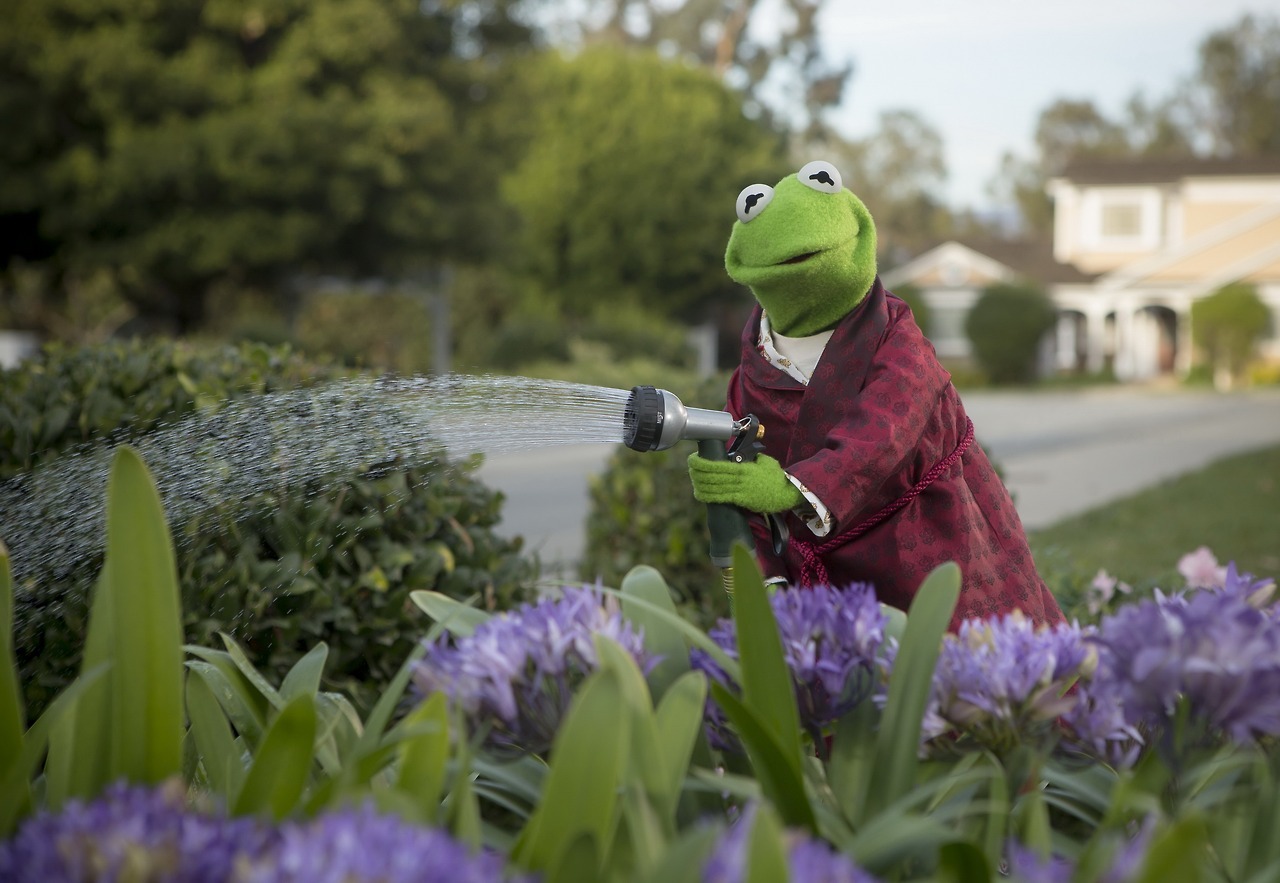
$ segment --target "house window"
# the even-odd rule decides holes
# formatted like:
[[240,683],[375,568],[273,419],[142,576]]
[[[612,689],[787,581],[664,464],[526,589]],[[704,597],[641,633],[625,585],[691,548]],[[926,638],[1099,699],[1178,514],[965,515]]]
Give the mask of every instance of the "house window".
[[1105,252],[1133,252],[1159,249],[1161,242],[1161,229],[1162,205],[1160,191],[1155,188],[1098,188],[1085,192],[1082,201],[1082,226],[1080,243],[1084,249]]
[[1104,239],[1131,239],[1139,237],[1142,233],[1142,206],[1137,203],[1111,203],[1102,205],[1101,224],[1101,234]]

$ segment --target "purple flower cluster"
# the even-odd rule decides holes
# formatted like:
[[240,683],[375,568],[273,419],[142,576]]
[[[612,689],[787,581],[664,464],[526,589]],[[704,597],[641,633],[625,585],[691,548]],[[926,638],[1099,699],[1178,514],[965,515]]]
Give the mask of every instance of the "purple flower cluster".
[[59,813],[43,812],[25,821],[11,840],[0,843],[0,883],[124,883],[141,880],[156,883],[469,883],[531,883],[533,878],[507,874],[504,859],[493,852],[473,852],[443,831],[410,824],[394,816],[379,815],[370,807],[332,812],[309,821],[272,826],[257,819],[237,818],[190,808],[183,785],[176,781],[154,788],[116,784],[93,801],[70,801]]
[[[843,589],[821,586],[808,589],[786,588],[771,594],[771,607],[779,628],[785,661],[791,673],[802,725],[814,738],[872,693],[876,669],[876,656],[883,642],[886,620],[870,584],[855,584]],[[713,744],[723,749],[735,749],[736,741],[726,731],[722,712],[709,701],[708,708],[709,735]],[[722,620],[708,634],[731,658],[738,659],[736,631],[732,620]],[[725,672],[704,652],[695,648],[691,653],[692,666],[707,673],[708,677],[736,690]]]
[[504,858],[493,852],[473,852],[443,831],[412,824],[394,816],[378,814],[371,806],[328,813],[310,822],[282,826],[279,845],[256,861],[243,865],[233,883],[488,883],[532,881],[533,877],[506,875]]
[[578,685],[599,666],[593,638],[598,634],[618,642],[646,671],[655,661],[645,652],[642,633],[623,618],[617,601],[590,587],[570,587],[558,597],[548,597],[491,618],[465,638],[444,635],[429,645],[426,656],[415,665],[413,676],[415,687],[423,696],[442,691],[462,710],[473,732],[485,732],[486,745],[502,754],[541,753],[549,749]]
[[176,781],[153,788],[116,784],[92,801],[71,800],[58,813],[42,812],[24,821],[13,838],[0,844],[0,882],[37,881],[44,883],[87,883],[93,881],[153,880],[168,883],[227,883],[237,866],[267,853],[278,842],[276,832],[257,821],[189,811],[184,786]]
[[[784,835],[789,879],[806,883],[876,883],[877,879],[859,867],[848,857],[834,850],[824,842],[797,831],[785,831]],[[753,826],[756,811],[754,805],[746,808],[742,815],[720,838],[704,866],[702,877],[703,883],[743,883],[747,878],[747,840]]]
[[1221,588],[1184,594],[1162,595],[1126,607],[1101,622],[1096,640],[1100,661],[1094,681],[1086,687],[1081,708],[1067,719],[1086,742],[1098,749],[1106,740],[1104,731],[1121,725],[1132,731],[1158,731],[1170,722],[1180,702],[1187,704],[1190,720],[1209,734],[1247,743],[1264,736],[1280,735],[1280,622],[1271,610],[1254,606],[1266,582],[1235,571],[1234,564],[1227,569]]
[[956,634],[945,636],[935,671],[921,732],[922,748],[927,752],[951,751],[967,742],[999,753],[1026,744],[1043,747],[1053,736],[1058,718],[1076,703],[1067,692],[1074,683],[1090,672],[1096,656],[1086,640],[1087,631],[1074,623],[1037,628],[1029,619],[1017,612],[996,619],[964,621]]

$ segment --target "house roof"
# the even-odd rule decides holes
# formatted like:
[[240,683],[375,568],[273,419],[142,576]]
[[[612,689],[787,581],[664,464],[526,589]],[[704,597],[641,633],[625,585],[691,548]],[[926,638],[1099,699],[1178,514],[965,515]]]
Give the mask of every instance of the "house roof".
[[1095,278],[1097,274],[1085,274],[1072,265],[1060,263],[1054,258],[1052,241],[1048,239],[990,239],[959,239],[962,244],[1010,268],[1020,275],[1046,284],[1059,283],[1086,283]]
[[1263,157],[1211,158],[1183,158],[1086,159],[1070,162],[1056,178],[1084,185],[1116,185],[1170,183],[1193,177],[1280,176],[1280,156]]
[[[969,237],[957,237],[945,241],[957,242],[967,248],[1003,265],[1019,275],[1044,284],[1059,284],[1088,283],[1100,275],[1083,273],[1072,265],[1061,263],[1054,259],[1052,241],[1048,239],[1016,239]],[[939,241],[933,247],[945,244]]]

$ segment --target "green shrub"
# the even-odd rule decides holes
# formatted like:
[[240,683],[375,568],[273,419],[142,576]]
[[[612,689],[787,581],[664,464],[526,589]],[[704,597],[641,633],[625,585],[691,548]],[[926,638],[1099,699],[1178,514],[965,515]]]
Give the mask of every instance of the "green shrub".
[[894,289],[893,293],[908,304],[917,325],[925,335],[929,337],[931,321],[931,314],[929,306],[922,292],[916,285],[905,284]]
[[1216,379],[1221,378],[1220,385],[1227,385],[1243,375],[1254,354],[1255,344],[1269,329],[1270,317],[1268,309],[1258,296],[1254,286],[1235,282],[1192,304],[1191,313],[1192,336],[1196,344],[1204,350]]
[[[665,451],[641,453],[620,446],[602,474],[592,479],[585,554],[579,569],[583,580],[601,579],[614,587],[631,568],[645,563],[663,572],[684,615],[704,629],[720,617],[728,615],[728,605],[719,570],[710,561],[705,506],[694,499],[686,461],[695,448],[692,442],[683,442]],[[672,390],[689,407],[716,408],[724,406],[724,378],[706,382],[687,396],[680,391]]]
[[[329,680],[365,698],[377,694],[421,633],[422,624],[407,599],[413,589],[432,589],[461,598],[477,595],[489,609],[503,605],[532,574],[532,564],[519,557],[519,544],[494,536],[501,498],[470,476],[472,465],[391,463],[363,467],[350,474],[268,490],[249,500],[216,505],[171,528],[178,537],[188,641],[208,642],[221,630],[232,634],[251,652],[252,663],[281,677],[318,640],[330,644]],[[46,461],[53,453],[102,439],[137,438],[197,409],[211,411],[230,399],[326,382],[344,376],[338,368],[308,361],[293,351],[248,344],[206,350],[172,342],[131,342],[75,351],[49,347],[39,359],[0,376],[0,439],[4,439],[4,475],[12,477]],[[17,650],[28,704],[37,711],[74,675],[85,633],[86,595],[101,558],[87,555],[64,574],[27,578],[18,584]]]
[[0,479],[28,470],[44,459],[93,440],[119,433],[142,434],[201,409],[211,409],[228,398],[301,387],[335,379],[343,374],[339,368],[309,360],[286,347],[273,348],[256,342],[224,347],[199,347],[173,342],[115,341],[91,347],[71,348],[56,343],[45,347],[40,357],[0,374]]
[[973,346],[974,356],[994,384],[1028,383],[1035,378],[1035,359],[1041,339],[1054,323],[1054,307],[1042,290],[1032,285],[998,284],[985,289],[966,319],[966,332]]
[[487,360],[488,364],[499,370],[514,371],[526,364],[543,361],[566,362],[570,359],[569,339],[562,322],[557,317],[527,313],[514,316],[502,323],[493,335]]

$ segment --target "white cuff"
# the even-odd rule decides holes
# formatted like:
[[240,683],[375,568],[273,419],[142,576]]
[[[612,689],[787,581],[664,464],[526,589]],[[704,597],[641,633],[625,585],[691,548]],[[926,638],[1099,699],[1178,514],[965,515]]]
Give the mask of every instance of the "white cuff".
[[830,512],[816,495],[811,492],[795,477],[787,472],[786,477],[801,493],[811,508],[807,510],[801,507],[793,511],[806,525],[816,537],[824,537],[829,534],[832,526],[832,518]]

